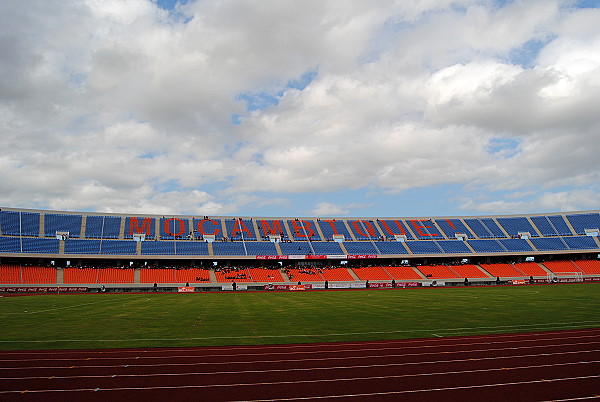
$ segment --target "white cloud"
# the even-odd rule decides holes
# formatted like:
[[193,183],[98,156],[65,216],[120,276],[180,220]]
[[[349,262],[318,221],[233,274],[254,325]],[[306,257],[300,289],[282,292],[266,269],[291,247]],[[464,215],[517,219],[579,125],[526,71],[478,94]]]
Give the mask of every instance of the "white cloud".
[[[595,155],[599,153],[600,45],[597,23],[600,10],[579,10],[557,1],[514,1],[501,8],[491,1],[461,1],[379,2],[375,4],[341,1],[326,2],[246,1],[191,2],[180,8],[190,19],[184,24],[149,0],[105,1],[38,1],[33,3],[0,2],[0,122],[0,205],[137,212],[223,214],[288,205],[293,194],[311,192],[325,193],[357,189],[373,192],[397,193],[432,186],[448,185],[467,191],[512,191],[496,200],[472,201],[469,209],[497,208],[499,213],[530,208],[525,193],[535,187],[539,200],[553,198],[542,194],[585,194],[600,178]],[[249,112],[239,94],[264,92],[277,97],[278,105]],[[325,203],[314,206],[315,215],[346,214],[352,207]],[[308,71],[317,71],[314,79],[304,90],[282,88]],[[526,64],[510,56],[532,42],[541,46]],[[553,197],[557,209],[589,204],[581,197]],[[508,152],[491,152],[493,141],[499,137],[517,145]],[[241,125],[232,124],[233,115],[240,115]]]

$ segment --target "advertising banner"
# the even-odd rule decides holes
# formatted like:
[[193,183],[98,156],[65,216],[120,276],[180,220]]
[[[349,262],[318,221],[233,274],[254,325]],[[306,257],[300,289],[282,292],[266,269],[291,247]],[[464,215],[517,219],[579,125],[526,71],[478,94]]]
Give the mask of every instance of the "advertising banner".
[[178,287],[178,292],[181,293],[186,293],[193,292],[195,291],[194,287]]
[[286,255],[257,255],[256,258],[258,260],[284,260],[288,259],[288,256]]
[[392,286],[391,282],[386,282],[382,283],[376,282],[372,282],[374,283],[369,283],[369,288],[391,288]]
[[305,290],[305,286],[303,285],[290,285],[289,288],[290,291],[303,291]]
[[379,257],[376,255],[347,255],[346,259],[375,259]]
[[40,293],[57,292],[88,292],[88,287],[4,287],[0,289],[0,293],[20,293],[24,292],[29,293],[42,292]]
[[396,284],[396,287],[402,287],[400,288],[411,287],[418,287],[422,285],[418,282],[401,282]]

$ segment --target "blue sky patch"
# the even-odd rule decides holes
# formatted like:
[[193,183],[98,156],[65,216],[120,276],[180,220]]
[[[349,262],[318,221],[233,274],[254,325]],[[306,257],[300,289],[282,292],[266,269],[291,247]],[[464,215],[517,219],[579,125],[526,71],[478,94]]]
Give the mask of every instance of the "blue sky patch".
[[521,151],[519,149],[521,142],[519,139],[513,138],[492,138],[489,142],[487,148],[487,152],[506,158],[512,157],[516,155]]
[[544,40],[530,40],[525,43],[520,47],[511,49],[511,50],[508,56],[510,62],[521,66],[527,69],[534,67],[538,55],[542,48],[550,42],[553,38],[548,38]]
[[[246,101],[246,110],[249,112],[259,110],[264,110],[272,106],[277,106],[279,103],[279,99],[284,96],[285,93],[288,89],[303,90],[314,80],[318,73],[317,69],[311,69],[302,74],[299,78],[289,80],[283,88],[277,88],[270,92],[269,91],[255,92],[250,91],[239,94],[236,100]],[[232,122],[234,124],[241,124],[243,116],[236,114],[231,116]]]

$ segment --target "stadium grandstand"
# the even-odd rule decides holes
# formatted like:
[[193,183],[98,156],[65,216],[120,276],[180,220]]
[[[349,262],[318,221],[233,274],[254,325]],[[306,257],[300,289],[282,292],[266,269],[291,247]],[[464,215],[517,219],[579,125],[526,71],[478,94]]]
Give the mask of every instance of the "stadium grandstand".
[[92,291],[99,289],[127,291],[172,291],[185,286],[195,291],[229,289],[234,282],[238,289],[262,289],[276,287],[302,286],[307,288],[421,286],[490,285],[501,283],[589,281],[600,280],[599,211],[504,216],[462,217],[310,218],[276,217],[172,216],[89,213],[9,208],[0,208],[0,291],[34,290],[41,288],[76,287]]

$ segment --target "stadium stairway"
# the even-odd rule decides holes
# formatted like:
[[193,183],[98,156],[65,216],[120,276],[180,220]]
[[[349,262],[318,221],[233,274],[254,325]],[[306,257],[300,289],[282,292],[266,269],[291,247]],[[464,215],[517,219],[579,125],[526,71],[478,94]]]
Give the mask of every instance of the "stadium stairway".
[[291,282],[290,278],[288,276],[283,268],[281,268],[280,271],[281,275],[283,278],[285,282]]
[[356,274],[351,268],[347,268],[348,273],[350,274],[355,281],[360,281],[360,279]]

